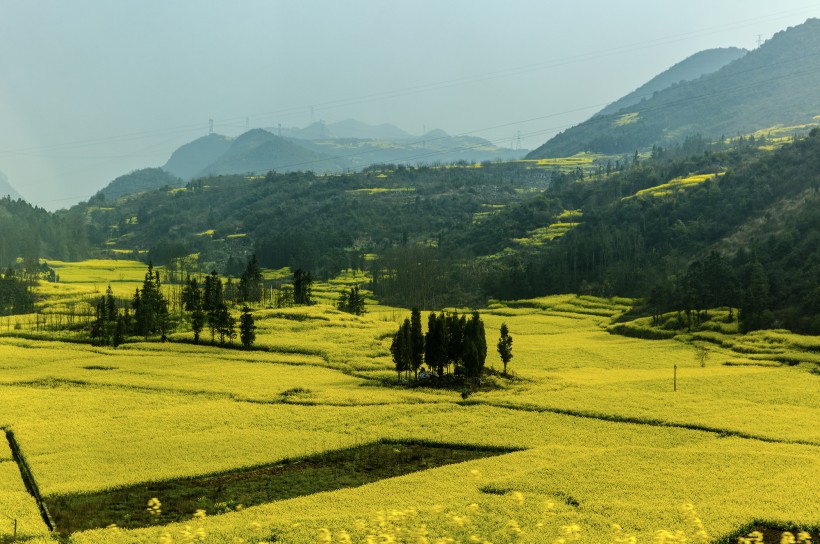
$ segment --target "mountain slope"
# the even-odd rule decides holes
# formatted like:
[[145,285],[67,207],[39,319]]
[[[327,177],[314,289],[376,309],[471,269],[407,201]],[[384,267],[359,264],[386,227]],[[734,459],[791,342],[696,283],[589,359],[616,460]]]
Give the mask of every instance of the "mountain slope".
[[119,177],[110,182],[106,187],[98,192],[96,196],[101,196],[108,201],[113,201],[120,197],[161,188],[166,186],[171,187],[179,187],[184,185],[181,179],[159,168],[148,168],[141,169]]
[[813,122],[820,111],[820,93],[815,92],[820,85],[820,19],[809,19],[806,23],[781,31],[760,47],[717,71],[695,80],[670,87],[618,114],[597,116],[558,135],[531,153],[528,158],[569,156],[582,151],[591,151],[616,154],[629,153],[657,144],[663,146],[682,141],[685,137],[697,134],[713,138],[757,131],[777,125],[800,125]]
[[203,170],[229,149],[231,145],[231,139],[218,134],[210,134],[182,146],[173,152],[170,158],[162,168],[173,175],[185,180],[189,180]]
[[705,50],[694,54],[661,73],[637,89],[605,107],[596,115],[612,115],[623,109],[638,103],[642,100],[651,98],[654,93],[661,91],[681,82],[696,80],[701,76],[715,72],[726,65],[748,53],[745,49],[731,47]]

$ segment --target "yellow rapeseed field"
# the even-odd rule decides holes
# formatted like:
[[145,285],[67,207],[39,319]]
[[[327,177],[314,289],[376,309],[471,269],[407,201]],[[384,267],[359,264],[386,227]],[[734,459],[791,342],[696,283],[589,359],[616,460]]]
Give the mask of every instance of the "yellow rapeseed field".
[[[75,543],[152,542],[263,542],[367,542],[367,536],[411,542],[590,542],[657,542],[656,530],[686,531],[690,542],[698,542],[694,511],[712,539],[727,534],[756,519],[810,525],[820,523],[820,388],[811,357],[820,341],[772,330],[743,337],[711,329],[665,340],[643,340],[612,334],[606,329],[633,301],[566,295],[511,302],[494,302],[481,312],[488,333],[488,367],[502,368],[494,346],[502,322],[513,336],[512,380],[493,375],[489,386],[464,398],[459,391],[397,386],[389,352],[392,333],[409,312],[368,302],[368,313],[358,318],[331,307],[341,288],[363,282],[364,278],[351,272],[329,283],[315,285],[320,305],[255,311],[258,350],[211,347],[205,330],[202,345],[189,344],[190,333],[176,333],[168,343],[126,343],[117,349],[22,338],[0,326],[0,426],[13,430],[44,496],[96,491],[146,482],[203,475],[388,439],[514,448],[521,451],[422,471],[361,486],[276,502],[175,524],[136,530],[102,529],[73,534]],[[12,512],[31,523],[38,520],[35,503],[26,493],[9,451],[0,449],[0,514]],[[710,350],[704,367],[694,356],[693,341]],[[141,282],[141,275],[125,267],[126,281]],[[106,269],[105,263],[86,267],[88,277]],[[42,522],[27,535],[44,536]],[[77,267],[75,286],[87,288]],[[0,518],[0,536],[9,532]],[[677,366],[677,392],[672,389]]]

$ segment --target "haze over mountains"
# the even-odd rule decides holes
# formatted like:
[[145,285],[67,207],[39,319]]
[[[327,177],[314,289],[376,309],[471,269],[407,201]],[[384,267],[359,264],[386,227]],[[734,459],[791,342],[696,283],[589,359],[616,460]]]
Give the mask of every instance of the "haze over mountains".
[[497,147],[485,139],[467,136],[451,136],[440,130],[431,131],[421,137],[415,137],[391,124],[369,125],[351,119],[330,125],[320,121],[301,129],[289,128],[253,129],[234,139],[214,134],[195,140],[175,151],[163,169],[183,179],[212,175],[246,173],[263,174],[271,170],[284,171],[310,170],[319,173],[336,172],[355,169],[378,163],[421,164],[467,161],[502,160],[522,157],[527,151]]
[[820,83],[820,19],[809,19],[805,23],[777,33],[757,49],[730,62],[715,72],[656,91],[652,96],[637,103],[617,102],[600,114],[557,135],[529,154],[529,158],[560,157],[586,151],[610,154],[630,153],[656,145],[665,146],[681,141],[688,136],[700,135],[706,138],[716,138],[754,132],[778,125],[802,125],[816,122],[820,109],[820,94],[816,91]]
[[[820,111],[820,94],[813,91],[820,86],[820,21],[813,19],[781,32],[752,52],[733,47],[703,50],[670,67],[632,92],[611,103],[588,120],[561,133],[527,155],[530,159],[570,156],[584,151],[614,155],[648,150],[652,145],[669,146],[695,135],[716,139],[784,125],[812,125]],[[331,123],[317,121],[303,128],[278,126],[251,130],[235,138],[210,133],[176,149],[161,169],[182,181],[173,181],[156,170],[140,171],[136,179],[119,179],[117,190],[110,187],[100,191],[110,197],[122,196],[128,187],[141,191],[211,175],[254,174],[308,170],[321,174],[357,170],[372,164],[428,164],[464,161],[508,160],[522,158],[526,150],[501,148],[484,139],[470,136],[451,136],[438,129],[417,137],[392,124],[371,125],[352,119]]]
[[605,107],[595,115],[609,115],[614,114],[623,109],[650,98],[657,92],[662,91],[676,84],[697,79],[707,74],[715,72],[724,66],[748,53],[745,49],[731,47],[706,50],[694,54],[666,70],[635,90]]
[[14,200],[23,198],[14,188],[9,182],[7,176],[0,170],[0,198],[3,198],[7,196]]
[[278,172],[311,171],[318,173],[340,172],[360,169],[373,164],[425,164],[463,161],[472,162],[519,159],[528,151],[498,147],[487,140],[472,136],[451,136],[441,130],[433,130],[422,136],[413,136],[392,124],[370,125],[351,119],[328,125],[320,121],[301,129],[252,129],[235,138],[214,134],[201,137],[178,148],[161,169],[145,168],[119,177],[98,193],[109,199],[165,186],[179,186],[192,179],[216,175],[247,174],[261,175],[273,170]]

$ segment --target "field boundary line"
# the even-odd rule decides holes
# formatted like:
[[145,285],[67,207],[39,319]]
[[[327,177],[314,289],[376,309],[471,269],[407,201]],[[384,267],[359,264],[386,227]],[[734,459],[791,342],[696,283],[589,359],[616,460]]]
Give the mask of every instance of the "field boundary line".
[[40,493],[39,488],[29,466],[23,455],[12,430],[5,427],[0,427],[4,431],[12,452],[12,457],[17,464],[26,489],[34,498],[37,504],[44,522],[50,531],[56,531],[54,522]]
[[616,423],[622,423],[658,427],[673,428],[704,432],[719,435],[719,437],[733,437],[772,443],[788,444],[820,447],[820,442],[796,439],[792,440],[762,436],[734,430],[698,424],[678,423],[655,419],[647,419],[629,416],[612,415],[551,407],[521,406],[512,404],[488,402],[477,400],[464,400],[456,403],[462,406],[485,406],[520,411],[543,413],[550,413],[588,419],[592,419]]

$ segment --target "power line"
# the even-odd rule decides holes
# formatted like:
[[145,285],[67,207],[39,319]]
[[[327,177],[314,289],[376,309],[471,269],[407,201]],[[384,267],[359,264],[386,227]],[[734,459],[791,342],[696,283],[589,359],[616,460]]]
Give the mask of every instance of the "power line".
[[[315,111],[365,103],[373,101],[400,97],[416,93],[442,89],[458,85],[477,83],[541,68],[550,68],[613,55],[618,53],[686,40],[701,36],[724,32],[729,29],[737,29],[816,8],[820,3],[815,2],[803,6],[726,24],[619,46],[610,47],[581,54],[522,65],[517,67],[397,89],[351,97],[314,103],[309,106],[312,124]],[[0,150],[0,157],[10,155],[33,154],[40,150],[51,150],[57,148],[68,148],[151,137],[155,134],[168,133],[201,129],[201,125],[198,123],[155,130],[55,144],[26,150]],[[284,116],[290,114],[303,114],[306,106],[300,105],[273,111],[252,114],[255,119]],[[239,126],[245,120],[245,116],[227,118],[215,121],[217,125]]]

